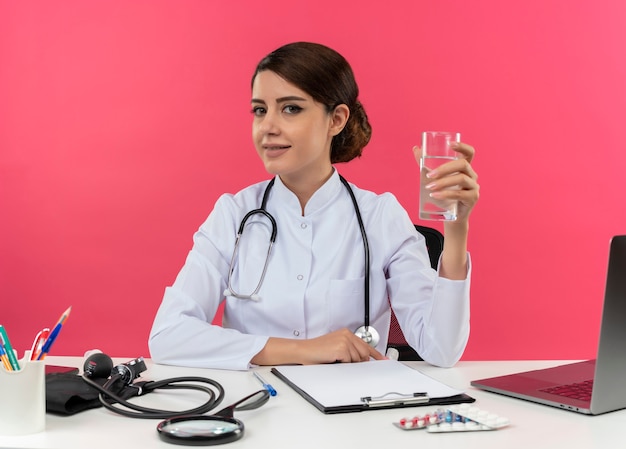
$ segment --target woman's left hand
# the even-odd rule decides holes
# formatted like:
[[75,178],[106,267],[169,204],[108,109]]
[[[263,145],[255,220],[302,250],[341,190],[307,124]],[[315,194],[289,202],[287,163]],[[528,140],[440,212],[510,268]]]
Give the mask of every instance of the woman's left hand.
[[[457,221],[467,221],[472,210],[479,198],[479,190],[480,186],[477,182],[478,177],[471,165],[475,152],[473,147],[464,143],[459,142],[451,144],[452,149],[459,153],[459,158],[442,165],[434,170],[430,171],[428,175],[431,181],[427,187],[431,193],[431,196],[436,199],[449,200],[457,200]],[[422,152],[421,148],[415,146],[413,150],[416,160],[419,164]]]

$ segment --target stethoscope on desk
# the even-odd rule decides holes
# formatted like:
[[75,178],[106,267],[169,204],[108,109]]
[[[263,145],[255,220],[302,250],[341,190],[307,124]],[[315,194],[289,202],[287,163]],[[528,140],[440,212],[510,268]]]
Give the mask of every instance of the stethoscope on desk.
[[[270,257],[271,250],[275,242],[277,234],[277,224],[275,219],[266,209],[269,193],[274,184],[275,178],[268,183],[265,190],[260,208],[249,211],[243,218],[238,229],[232,257],[230,262],[227,287],[223,295],[230,296],[240,299],[246,299],[256,301],[260,300],[258,293],[264,280]],[[272,231],[264,265],[261,274],[259,281],[252,293],[248,294],[237,293],[232,286],[232,276],[235,264],[238,254],[239,243],[246,223],[251,216],[259,214],[264,216],[270,221]],[[339,176],[340,180],[347,190],[352,201],[361,233],[364,246],[365,265],[364,286],[364,324],[355,330],[355,334],[371,346],[376,347],[380,340],[379,334],[370,324],[370,293],[369,289],[370,265],[370,253],[368,240],[359,207],[352,189],[347,181],[341,176]]]
[[[89,355],[85,362],[82,379],[99,393],[99,401],[106,409],[126,417],[146,419],[164,419],[157,426],[157,432],[160,439],[171,444],[200,446],[224,444],[238,440],[244,435],[244,423],[234,417],[234,412],[257,409],[270,399],[270,392],[265,388],[248,395],[232,404],[211,415],[205,414],[219,405],[225,397],[225,390],[218,381],[202,377],[190,376],[134,383],[147,368],[142,357],[114,367],[110,357],[100,352]],[[122,391],[126,389],[136,389],[136,395],[141,396],[150,392],[160,390],[186,390],[199,391],[209,395],[205,403],[192,409],[175,411],[149,408],[128,401]]]

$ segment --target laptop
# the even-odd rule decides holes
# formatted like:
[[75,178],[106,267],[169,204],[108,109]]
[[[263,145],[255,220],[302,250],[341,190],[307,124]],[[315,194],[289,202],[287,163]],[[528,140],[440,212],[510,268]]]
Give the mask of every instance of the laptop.
[[626,408],[626,389],[624,385],[626,378],[626,235],[611,238],[599,343],[596,359],[549,368],[471,381],[471,385],[480,389],[589,415],[595,415]]

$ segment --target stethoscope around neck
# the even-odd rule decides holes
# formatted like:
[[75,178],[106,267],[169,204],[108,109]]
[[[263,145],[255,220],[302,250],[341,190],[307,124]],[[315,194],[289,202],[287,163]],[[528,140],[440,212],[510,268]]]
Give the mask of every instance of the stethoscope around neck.
[[[270,257],[271,251],[276,239],[277,233],[277,224],[275,219],[266,209],[269,193],[275,182],[275,177],[268,184],[265,190],[260,208],[249,211],[243,218],[238,229],[232,257],[230,262],[227,287],[224,292],[224,296],[229,296],[241,299],[246,299],[256,301],[260,300],[259,292],[265,277]],[[270,240],[264,264],[258,284],[250,294],[244,294],[236,292],[232,286],[232,277],[236,260],[238,255],[240,240],[246,223],[250,217],[258,214],[263,215],[271,222],[271,230]],[[371,346],[376,347],[380,340],[379,334],[370,324],[370,284],[369,280],[370,276],[370,253],[368,240],[359,207],[352,189],[347,181],[340,175],[340,180],[347,190],[349,194],[354,207],[361,234],[364,247],[364,254],[365,258],[364,267],[364,324],[355,330],[355,334]]]

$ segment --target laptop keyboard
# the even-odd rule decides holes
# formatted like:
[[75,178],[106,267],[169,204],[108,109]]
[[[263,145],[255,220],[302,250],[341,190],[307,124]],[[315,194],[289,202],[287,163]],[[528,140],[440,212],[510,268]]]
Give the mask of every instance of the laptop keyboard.
[[593,380],[589,380],[587,381],[579,382],[565,385],[561,385],[539,390],[548,393],[580,400],[585,401],[590,401],[593,384]]

